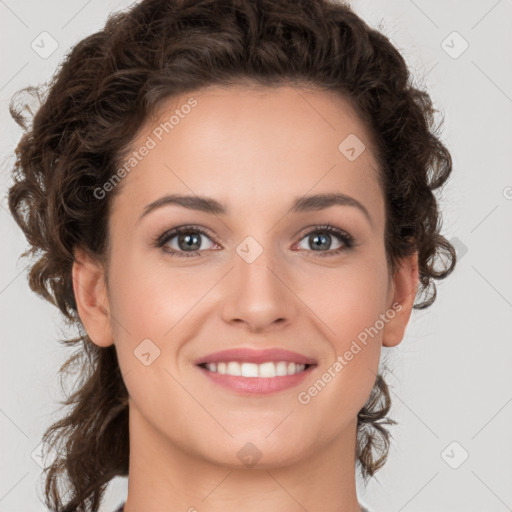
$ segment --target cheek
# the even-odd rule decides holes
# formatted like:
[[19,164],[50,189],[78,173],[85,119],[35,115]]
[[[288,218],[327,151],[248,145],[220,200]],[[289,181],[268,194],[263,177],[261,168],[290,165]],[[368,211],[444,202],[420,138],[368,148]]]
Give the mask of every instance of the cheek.
[[372,264],[348,267],[330,275],[329,279],[319,281],[307,296],[303,295],[305,304],[314,304],[314,312],[322,321],[318,323],[327,326],[323,331],[330,345],[327,359],[322,362],[322,367],[315,382],[298,397],[300,402],[310,411],[312,416],[323,414],[326,410],[334,412],[333,418],[334,432],[338,431],[350,417],[354,416],[364,406],[373,387],[379,366],[383,323],[380,316],[385,313],[388,278],[385,265],[374,260]]
[[[197,267],[170,268],[163,258],[156,260],[141,256],[133,256],[122,260],[114,267],[110,277],[112,293],[112,311],[115,319],[113,327],[124,338],[128,331],[134,342],[146,338],[160,339],[187,314],[215,282],[215,277],[206,271],[199,272]],[[117,320],[123,326],[115,325]]]
[[[330,345],[328,359],[323,362],[319,378],[320,382],[304,396],[305,401],[312,399],[312,409],[318,408],[318,414],[325,409],[338,411],[342,408],[355,415],[365,403],[373,387],[380,361],[382,332],[383,324],[380,315],[385,314],[388,281],[387,268],[382,260],[367,260],[330,274],[329,279],[319,280],[314,288],[310,288],[310,295],[303,300],[309,305],[314,304],[314,311],[328,328],[323,331]],[[346,418],[342,415],[336,420],[341,424]],[[318,392],[318,398],[312,398]]]
[[308,306],[326,325],[331,338],[338,349],[342,350],[346,344],[357,337],[359,333],[372,326],[379,319],[379,315],[385,312],[388,289],[388,277],[386,273],[386,267],[379,261],[374,261],[367,264],[363,261],[357,264],[343,266],[338,269],[331,269],[322,276],[314,280],[314,286],[309,282],[303,281],[302,291],[300,295]]

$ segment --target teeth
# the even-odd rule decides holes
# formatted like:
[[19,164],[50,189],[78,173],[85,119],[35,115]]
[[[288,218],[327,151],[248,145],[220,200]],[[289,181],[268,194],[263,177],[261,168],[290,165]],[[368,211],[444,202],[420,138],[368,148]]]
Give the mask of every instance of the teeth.
[[231,375],[241,375],[245,377],[259,377],[259,365],[252,363],[243,363],[241,364],[237,362],[233,362],[229,364],[237,368],[238,372],[237,374],[228,372],[227,373]]
[[[275,363],[271,362],[268,362],[261,364],[257,369],[260,377],[271,378],[271,377],[275,377],[277,372]],[[245,363],[241,365],[244,367]],[[258,365],[254,365],[256,366],[258,367]]]
[[281,376],[292,375],[301,372],[305,370],[305,365],[282,361],[278,362],[267,362],[260,364],[250,363],[246,362],[242,363],[231,361],[230,362],[208,363],[206,365],[207,369],[212,372],[236,376],[240,376],[254,378],[254,377],[271,378],[277,376]]
[[242,374],[240,365],[236,362],[229,362],[228,361],[227,366],[226,374],[237,376],[241,376]]

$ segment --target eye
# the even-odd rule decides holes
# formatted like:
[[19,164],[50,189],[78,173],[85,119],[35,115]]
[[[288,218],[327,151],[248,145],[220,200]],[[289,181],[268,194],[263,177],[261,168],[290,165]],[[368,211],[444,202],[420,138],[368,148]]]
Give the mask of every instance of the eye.
[[[183,257],[193,257],[202,256],[201,251],[213,248],[203,246],[203,237],[209,239],[213,245],[217,245],[206,230],[198,226],[190,225],[177,227],[165,232],[154,240],[153,244],[155,247],[160,248],[172,256]],[[308,252],[316,252],[318,256],[333,256],[349,250],[357,245],[353,237],[349,233],[328,224],[327,225],[315,226],[303,235],[301,241],[306,239],[306,243],[314,248]],[[337,238],[340,244],[337,248],[329,250],[332,242],[333,235]]]
[[154,245],[161,248],[172,256],[184,257],[199,256],[198,251],[208,249],[202,246],[202,237],[210,238],[207,232],[203,229],[197,226],[180,226],[166,232],[157,239]]
[[[313,252],[322,253],[317,255],[322,257],[336,255],[355,247],[355,240],[350,234],[342,230],[331,225],[327,224],[328,225],[316,226],[307,232],[305,236],[302,239],[313,248]],[[328,251],[323,249],[329,249],[332,242],[333,235],[342,243],[338,247]]]

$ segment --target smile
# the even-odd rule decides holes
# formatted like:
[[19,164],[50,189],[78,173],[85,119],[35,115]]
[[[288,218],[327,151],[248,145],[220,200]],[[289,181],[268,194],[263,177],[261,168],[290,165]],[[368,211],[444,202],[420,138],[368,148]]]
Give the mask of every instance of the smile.
[[266,395],[296,388],[315,370],[317,364],[300,364],[282,361],[274,362],[268,362],[259,364],[229,361],[230,362],[205,363],[199,364],[195,367],[212,383],[232,393],[244,396]]

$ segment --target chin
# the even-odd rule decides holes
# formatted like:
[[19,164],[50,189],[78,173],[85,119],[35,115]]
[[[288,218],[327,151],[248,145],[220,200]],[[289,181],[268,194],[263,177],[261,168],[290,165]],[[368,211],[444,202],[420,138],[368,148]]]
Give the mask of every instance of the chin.
[[303,435],[299,442],[291,436],[284,430],[280,437],[276,432],[270,433],[265,429],[254,434],[248,433],[237,435],[227,443],[218,444],[214,452],[211,451],[204,455],[211,463],[235,469],[276,469],[291,465],[309,456],[308,446],[304,439]]

